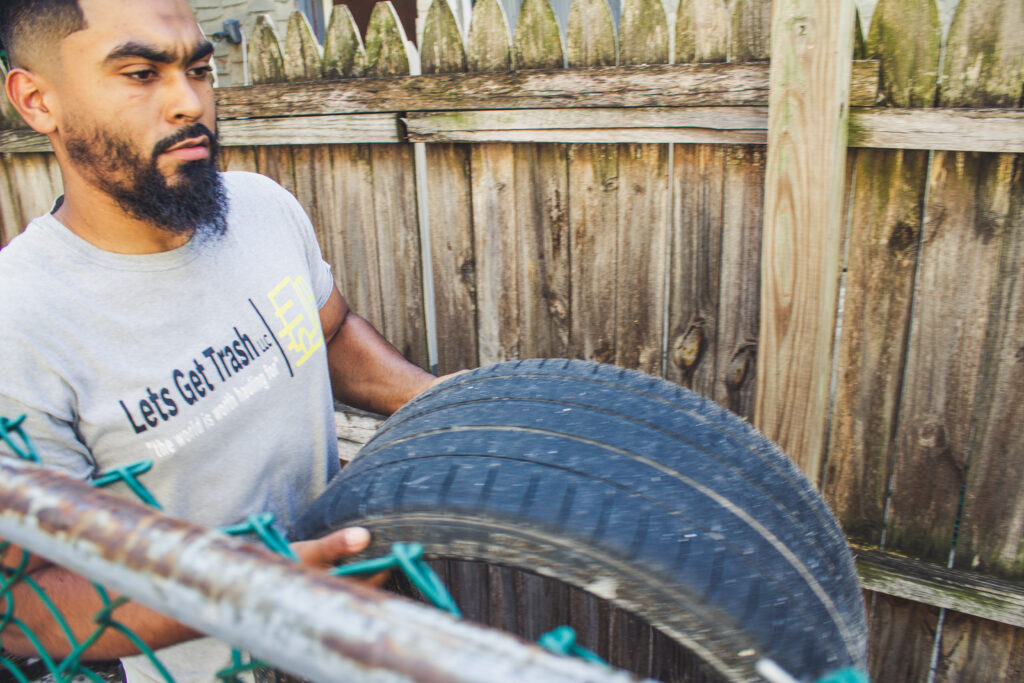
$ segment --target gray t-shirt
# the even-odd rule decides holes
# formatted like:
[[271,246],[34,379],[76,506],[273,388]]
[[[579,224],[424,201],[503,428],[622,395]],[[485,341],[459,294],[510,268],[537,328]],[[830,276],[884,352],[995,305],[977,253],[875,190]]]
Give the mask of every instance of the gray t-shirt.
[[[84,480],[108,468],[150,459],[153,469],[139,477],[168,514],[211,527],[235,523],[253,513],[272,512],[282,527],[292,523],[339,469],[332,400],[324,342],[317,314],[334,287],[330,268],[323,260],[310,222],[298,202],[275,182],[254,173],[223,173],[230,204],[227,234],[192,242],[170,252],[127,256],[104,251],[76,236],[50,214],[37,218],[0,253],[0,345],[6,357],[0,380],[0,416],[27,416],[24,427],[45,462]],[[114,491],[133,496],[124,484],[114,484]]]

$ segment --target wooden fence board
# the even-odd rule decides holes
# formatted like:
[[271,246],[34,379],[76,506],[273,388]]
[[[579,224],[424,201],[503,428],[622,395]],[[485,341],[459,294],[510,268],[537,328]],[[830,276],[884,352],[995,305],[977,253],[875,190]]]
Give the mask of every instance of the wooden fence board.
[[736,0],[732,6],[729,57],[730,61],[745,62],[767,60],[771,54],[772,6],[771,0]]
[[256,85],[281,83],[287,80],[284,68],[284,60],[279,41],[272,22],[267,15],[259,14],[256,18],[252,36],[248,39],[247,48],[247,57],[250,77],[249,82]]
[[323,75],[323,67],[322,50],[305,15],[299,11],[293,11],[289,18],[283,54],[285,78],[289,81],[309,81],[321,79]]
[[868,601],[871,606],[868,649],[870,678],[876,681],[927,681],[931,657],[940,609],[900,598],[874,593],[868,593]]
[[854,159],[855,176],[849,232],[849,249],[834,405],[825,495],[850,538],[867,543],[879,543],[881,539],[904,363],[928,164],[928,153],[860,150]]
[[675,29],[675,52],[674,61],[678,63],[701,62],[722,62],[728,59],[728,35],[729,15],[725,0],[681,0],[679,4]]
[[616,364],[656,375],[662,374],[662,334],[665,298],[666,254],[669,215],[668,192],[668,148],[660,145],[625,145],[620,150],[619,168],[618,247],[619,267],[615,283],[617,298]]
[[943,70],[944,76],[941,88],[942,104],[949,107],[968,106],[1017,107],[1022,105],[1022,88],[1024,84],[1024,4],[1016,0],[961,0],[950,31]]
[[617,52],[615,26],[606,0],[577,0],[571,5],[566,36],[566,58],[568,67],[595,66],[614,66],[617,62]]
[[[617,310],[615,288],[617,281],[616,266],[620,261],[618,251],[619,145],[572,145],[569,152],[568,189],[571,204],[569,214],[569,236],[571,251],[570,342],[568,353],[572,357],[607,363],[613,361],[615,356]],[[574,3],[574,13],[570,15],[569,42],[569,58],[582,66],[608,62],[615,63],[616,51],[615,36],[603,31],[592,31],[585,23],[586,16]],[[590,41],[587,47],[576,45],[584,39]],[[597,20],[602,27],[605,21],[599,14]],[[593,13],[595,4],[588,3]]]
[[619,65],[664,64],[669,63],[669,40],[667,18],[664,7],[660,0],[623,0],[619,28]]
[[0,246],[5,245],[25,228],[32,219],[45,213],[51,208],[53,202],[62,192],[62,181],[54,154],[36,153],[11,157],[7,155],[0,156]]
[[476,267],[478,340],[479,360],[482,365],[519,357],[519,329],[518,293],[515,286],[518,269],[517,227],[515,197],[517,190],[515,183],[515,157],[512,145],[474,145],[471,150],[472,206],[474,222],[474,250]]
[[517,22],[513,36],[513,62],[516,69],[555,69],[564,67],[564,56],[559,28],[553,11],[547,0],[524,0],[520,8]]
[[506,72],[512,70],[512,54],[511,33],[500,0],[482,0],[474,6],[467,42],[467,69],[472,72]]
[[[814,483],[819,480],[824,452],[838,289],[845,165],[846,120],[853,17],[853,3],[792,0],[775,4],[772,31],[772,86],[767,167],[760,323],[755,424],[782,447]],[[816,141],[813,147],[796,142],[807,137]]]
[[366,75],[380,77],[410,74],[410,65],[405,36],[402,24],[392,3],[388,1],[376,2],[372,12],[366,34],[365,46],[367,58]]
[[[427,172],[426,181],[430,231],[436,325],[439,343],[438,354],[438,368],[441,373],[478,366],[479,362],[477,347],[476,274],[469,149],[466,145],[435,144],[426,146]],[[424,35],[423,68],[434,73],[465,70],[467,60],[456,25],[445,0],[435,0],[429,11]]]
[[[887,103],[905,107],[926,107],[935,105],[941,38],[938,10],[935,0],[912,2],[905,0],[880,0],[874,12],[868,36],[868,54],[882,59],[882,72],[880,90]],[[906,27],[915,27],[911,32]]]
[[424,27],[423,40],[420,54],[422,74],[464,72],[466,69],[466,55],[458,25],[447,1],[434,0],[429,7]]
[[724,222],[725,159],[729,151],[725,146],[697,145],[677,147],[674,154],[673,185],[673,230],[669,301],[668,357],[666,367],[666,378],[708,396],[714,396],[718,362],[717,343],[719,331],[725,331],[719,324],[719,309],[723,247],[722,231]]
[[363,76],[366,68],[366,54],[361,35],[350,11],[347,5],[334,5],[324,42],[323,61],[323,76],[328,79]]
[[766,152],[764,148],[749,146],[730,146],[726,155],[723,205],[721,281],[718,308],[718,330],[715,337],[716,379],[711,397],[726,407],[749,420],[753,418],[756,387],[757,348],[760,323],[761,254]]
[[993,109],[937,109],[933,110],[911,109],[875,109],[858,107],[851,110],[849,145],[853,147],[868,147],[898,149],[926,149],[956,151],[997,152],[1024,152],[1024,112],[1019,110]]
[[937,152],[933,161],[912,326],[906,369],[904,400],[900,418],[888,538],[895,549],[920,558],[944,563],[950,551],[970,450],[970,434],[991,298],[996,293],[992,263],[999,263],[1000,237],[1007,225],[1012,156]]
[[945,617],[934,681],[1024,681],[1024,628],[1011,626],[951,612]]
[[[994,575],[1017,580],[1024,580],[1024,507],[1019,494],[1024,484],[1024,436],[1020,435],[1024,408],[1015,396],[1024,384],[1024,281],[1024,156],[987,155],[984,175],[977,182],[995,186],[993,195],[981,194],[974,199],[980,204],[974,226],[976,237],[989,245],[986,250],[994,258],[986,264],[993,281],[987,301],[987,317],[976,406],[971,417],[972,429],[957,566],[981,569]],[[976,1],[961,4],[951,30],[948,49],[951,54],[950,81],[941,85],[940,102],[945,106],[1019,104],[1024,71],[1024,8],[1018,3],[990,2],[981,7]],[[968,74],[954,74],[953,68],[968,65]]]
[[1001,167],[1012,164],[1012,175],[1007,180],[1011,197],[1005,223],[999,225],[998,205],[992,207],[997,229],[990,239],[999,243],[997,260],[987,265],[993,269],[996,283],[988,307],[987,335],[979,385],[979,400],[973,419],[972,450],[957,552],[957,565],[1019,581],[1024,580],[1024,500],[1020,494],[1024,484],[1024,404],[1019,398],[1020,387],[1024,387],[1024,233],[1024,157],[1019,155],[1014,158],[1000,156]]

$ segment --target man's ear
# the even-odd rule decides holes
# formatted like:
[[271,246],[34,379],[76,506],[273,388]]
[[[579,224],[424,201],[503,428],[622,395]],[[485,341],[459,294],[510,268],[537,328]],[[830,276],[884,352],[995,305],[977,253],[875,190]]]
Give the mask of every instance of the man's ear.
[[44,96],[47,91],[48,83],[41,75],[22,68],[14,68],[7,76],[5,82],[5,91],[10,102],[28,125],[34,130],[45,135],[53,132],[56,128],[56,120]]

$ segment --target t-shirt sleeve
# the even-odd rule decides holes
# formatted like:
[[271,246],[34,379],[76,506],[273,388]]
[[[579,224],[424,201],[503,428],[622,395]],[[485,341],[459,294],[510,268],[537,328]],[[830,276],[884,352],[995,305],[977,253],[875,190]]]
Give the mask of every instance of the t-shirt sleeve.
[[318,310],[326,303],[334,288],[334,281],[331,266],[323,258],[313,225],[304,209],[295,197],[288,192],[282,189],[282,193],[290,215],[297,230],[309,269],[311,280],[311,286]]
[[0,415],[4,420],[4,426],[0,427],[3,437],[0,441],[0,456],[23,458],[30,453],[34,454],[42,464],[83,480],[91,478],[96,471],[92,455],[78,437],[73,424],[57,415],[59,410],[51,406],[45,406],[32,391],[25,393],[23,398],[17,398],[11,393],[18,393],[16,385],[8,380],[0,390]]

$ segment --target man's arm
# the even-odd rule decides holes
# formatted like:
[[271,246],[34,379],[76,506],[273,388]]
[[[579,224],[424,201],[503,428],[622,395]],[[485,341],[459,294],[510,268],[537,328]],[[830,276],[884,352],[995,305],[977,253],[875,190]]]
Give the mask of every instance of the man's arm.
[[[88,579],[31,554],[26,572],[56,606],[78,642],[82,642],[98,628],[93,618],[104,606],[97,592]],[[63,658],[72,650],[71,645],[53,615],[34,589],[22,579],[11,588],[15,617],[26,624],[48,654],[56,658]],[[124,625],[154,650],[196,638],[203,634],[136,602],[128,602],[113,611],[113,619]],[[369,544],[370,536],[365,529],[354,527],[339,530],[320,539],[293,543],[292,547],[304,565],[324,569],[337,565],[345,557],[363,550]],[[138,654],[139,650],[128,638],[116,630],[108,629],[85,653],[84,660],[103,660]],[[35,646],[20,628],[11,623],[0,634],[4,651],[27,657],[39,656]],[[20,564],[21,550],[11,545],[1,563],[7,568],[15,568]],[[6,610],[6,601],[0,598],[0,611]]]
[[346,301],[335,286],[328,300],[320,310],[320,319],[326,343],[332,389],[335,398],[348,405],[383,414],[389,415],[415,396],[441,380],[407,360],[364,319],[351,312]]

